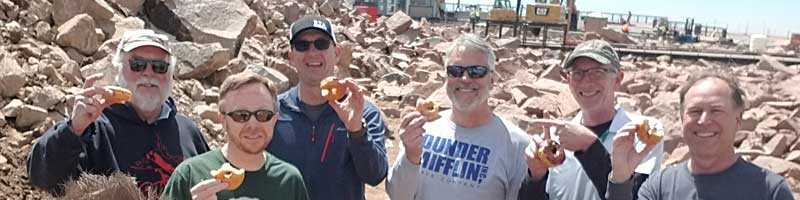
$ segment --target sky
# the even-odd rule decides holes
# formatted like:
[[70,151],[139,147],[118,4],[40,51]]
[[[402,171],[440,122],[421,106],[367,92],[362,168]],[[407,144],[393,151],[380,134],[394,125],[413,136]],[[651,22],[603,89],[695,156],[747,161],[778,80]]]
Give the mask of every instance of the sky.
[[[765,1],[753,0],[746,1],[742,0],[576,0],[577,10],[586,11],[593,11],[619,13],[626,13],[630,11],[634,14],[665,16],[672,21],[683,21],[688,17],[694,18],[696,23],[715,25],[721,27],[728,27],[729,32],[754,34],[755,33],[767,33],[778,36],[787,36],[789,32],[800,33],[800,0],[769,0]],[[462,4],[493,4],[494,0],[460,0]],[[534,2],[534,0],[522,0],[523,5]],[[459,0],[444,0],[448,3],[455,3]],[[511,0],[513,6],[517,0]]]

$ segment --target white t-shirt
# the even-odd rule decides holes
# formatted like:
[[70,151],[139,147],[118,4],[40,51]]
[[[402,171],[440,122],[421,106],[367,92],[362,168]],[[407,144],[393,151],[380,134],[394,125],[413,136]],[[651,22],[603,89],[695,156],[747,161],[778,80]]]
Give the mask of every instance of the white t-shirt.
[[411,164],[406,158],[402,144],[395,163],[388,176],[386,190],[392,200],[424,199],[485,200],[516,200],[521,183],[527,176],[527,167],[524,151],[530,141],[526,133],[511,123],[496,116],[489,122],[479,127],[473,128],[459,127],[450,120],[451,111],[444,111],[441,118],[437,120],[424,125],[422,161],[420,165]]
[[[548,179],[546,185],[546,191],[551,199],[568,200],[599,200],[600,198],[596,189],[588,176],[583,169],[581,164],[572,151],[565,151],[566,158],[563,164],[549,169]],[[664,128],[661,122],[655,118],[642,116],[627,112],[620,107],[616,107],[616,113],[608,130],[608,134],[602,142],[605,149],[610,153],[613,147],[613,139],[619,129],[628,122],[635,121],[640,121],[647,119],[650,125],[663,134]],[[657,145],[637,167],[634,172],[648,175],[658,171],[663,160],[663,140],[657,144]],[[636,138],[635,140],[637,152],[643,149],[645,145]],[[581,113],[578,113],[576,118],[572,119],[575,122],[581,123]],[[558,140],[557,136],[553,135],[553,140]],[[600,188],[604,190],[607,188]]]

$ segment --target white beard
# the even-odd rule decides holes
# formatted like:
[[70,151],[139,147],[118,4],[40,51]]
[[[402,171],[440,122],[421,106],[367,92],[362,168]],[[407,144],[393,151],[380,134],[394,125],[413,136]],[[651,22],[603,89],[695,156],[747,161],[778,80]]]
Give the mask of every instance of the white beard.
[[[148,78],[144,77],[140,79],[134,84],[128,84],[127,80],[123,76],[117,79],[119,85],[123,87],[132,91],[133,96],[130,103],[141,110],[149,112],[156,111],[166,100],[171,94],[172,81],[168,81],[167,86],[160,85],[160,84],[156,79]],[[160,93],[153,95],[148,95],[135,91],[139,88],[138,85],[141,84],[150,84],[159,85]]]

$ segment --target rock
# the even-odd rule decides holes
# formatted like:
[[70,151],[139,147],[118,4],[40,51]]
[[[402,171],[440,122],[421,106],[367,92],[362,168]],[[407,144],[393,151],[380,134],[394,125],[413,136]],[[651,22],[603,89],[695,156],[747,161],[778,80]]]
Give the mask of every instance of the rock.
[[199,0],[164,0],[162,1],[146,1],[144,8],[147,15],[150,19],[165,19],[152,21],[153,25],[173,35],[175,35],[178,41],[191,41],[202,44],[219,43],[222,48],[228,49],[232,52],[238,52],[239,44],[247,37],[258,34],[266,34],[266,30],[254,11],[247,6],[244,1]]
[[290,88],[289,80],[286,76],[276,69],[265,67],[258,65],[250,65],[244,70],[258,74],[270,80],[275,86],[278,93],[282,93]]
[[42,41],[46,43],[52,42],[55,39],[56,31],[52,29],[51,25],[49,23],[42,21],[40,21],[36,23],[34,27],[34,31],[36,39]]
[[43,122],[46,118],[48,114],[47,110],[42,108],[30,105],[23,105],[19,107],[18,113],[16,117],[15,126],[18,128],[23,128],[30,127],[39,123]]
[[59,69],[61,76],[65,78],[65,80],[69,81],[75,85],[83,85],[83,78],[81,74],[80,68],[76,63],[72,61],[68,61],[63,64]]
[[530,133],[529,129],[534,127],[530,126],[533,120],[526,112],[513,105],[502,104],[494,108],[493,112],[497,114],[501,118],[508,120],[516,125],[521,129]]
[[544,78],[556,81],[562,81],[561,70],[563,69],[560,64],[552,64],[543,72],[539,75],[540,80],[541,79]]
[[794,131],[800,133],[800,109],[795,109],[791,114],[779,123],[776,127],[776,128],[783,129],[789,129]]
[[73,47],[85,55],[90,55],[95,53],[100,45],[97,39],[97,36],[95,32],[95,21],[87,14],[80,14],[63,23],[57,30],[56,43],[63,47]]
[[795,150],[791,152],[790,152],[785,156],[785,160],[797,163],[800,163],[800,150]]
[[597,30],[597,32],[603,39],[612,43],[634,44],[636,44],[637,43],[626,35],[620,32],[607,28],[605,28]]
[[766,143],[764,147],[765,151],[768,155],[774,156],[778,156],[782,155],[786,151],[790,144],[788,143],[788,139],[785,135],[781,134],[777,134],[771,138],[768,143]]
[[671,56],[667,55],[662,55],[660,56],[659,56],[655,59],[660,63],[671,63],[672,61],[672,60]]
[[742,120],[740,128],[740,130],[750,131],[754,131],[755,130],[757,126],[759,121],[759,117],[757,116],[755,111],[752,111],[755,109],[751,109],[751,110],[746,111],[743,113]]
[[5,127],[7,123],[6,118],[5,120],[5,116],[1,111],[0,113],[0,128]]
[[761,57],[758,63],[756,64],[758,69],[776,72],[776,71],[794,75],[798,73],[799,72],[795,69],[789,68],[787,67],[782,63],[778,61],[774,58],[768,55],[764,54],[765,55],[761,55]]
[[35,87],[32,93],[27,97],[29,102],[34,106],[41,108],[47,109],[52,107],[58,103],[62,102],[65,98],[65,93],[55,87],[49,86],[42,87],[44,88]]
[[286,24],[290,24],[300,18],[301,11],[299,5],[294,1],[287,1],[287,2],[283,4],[284,11],[283,9],[283,11],[284,19],[283,19]]
[[499,48],[503,48],[514,49],[519,48],[521,43],[518,37],[512,37],[511,38],[507,38],[499,39],[494,42]]
[[688,146],[684,145],[685,146],[680,146],[674,149],[665,160],[663,164],[663,166],[669,166],[686,160],[689,159],[689,150]]
[[53,0],[53,19],[56,25],[61,25],[75,16],[83,13],[88,15],[96,21],[107,21],[114,17],[115,13],[114,9],[105,1],[101,0]]
[[111,60],[111,56],[108,56],[93,63],[83,67],[80,69],[82,77],[88,77],[94,74],[101,73],[103,74],[103,78],[97,81],[94,85],[113,85],[116,81],[115,79],[118,74],[117,68],[112,65]]
[[333,6],[333,4],[340,3],[334,0],[326,0],[321,4],[320,4],[318,9],[320,13],[321,14],[327,17],[329,17],[333,18],[335,13]]
[[110,36],[105,38],[112,39],[117,39],[121,38],[124,33],[128,31],[140,29],[145,29],[145,22],[137,17],[128,17],[126,18],[116,18],[112,19],[111,24],[105,27],[101,27],[104,31],[108,30],[110,32],[106,33]]
[[630,94],[649,93],[651,89],[651,83],[645,82],[637,82],[639,81],[632,83],[631,84],[627,86],[627,92]]
[[289,79],[289,85],[292,86],[297,85],[299,81],[299,76],[295,68],[285,61],[285,60],[277,58],[272,57],[268,57],[265,66],[269,68],[272,68],[278,70],[278,71]]
[[511,94],[513,102],[518,106],[522,106],[522,104],[526,102],[526,100],[530,98],[531,97],[540,96],[544,94],[538,91],[537,91],[535,87],[529,84],[517,84],[519,85],[515,85],[511,86],[510,94]]
[[19,99],[13,99],[13,100],[4,106],[0,112],[6,117],[16,117],[19,112],[20,107],[24,105],[24,103]]
[[24,35],[24,31],[20,24],[15,21],[12,21],[4,25],[4,27],[8,34],[11,41],[11,42],[15,43],[19,43],[21,39],[22,39]]
[[396,12],[390,17],[385,21],[385,25],[388,31],[392,31],[397,34],[403,34],[409,29],[413,22],[413,19],[403,12],[398,10],[397,12]]
[[222,123],[219,119],[218,117],[220,113],[215,103],[211,105],[203,105],[195,106],[194,109],[194,114],[198,115],[202,119],[207,119],[212,121],[216,123]]
[[181,79],[204,78],[210,75],[222,67],[226,65],[233,56],[233,54],[230,49],[222,47],[219,43],[205,44],[201,44],[190,42],[177,42],[172,44],[173,55],[178,58],[178,62],[176,66],[176,76]]
[[19,65],[16,60],[9,54],[4,52],[0,52],[0,72],[0,96],[5,97],[11,97],[16,95],[19,91],[27,82],[27,78],[23,69]]
[[117,7],[127,16],[136,16],[139,11],[141,11],[143,5],[145,1],[146,0],[108,0],[108,2]]
[[800,164],[794,163],[790,161],[786,161],[786,160],[770,156],[760,156],[751,162],[758,166],[768,170],[779,175],[786,175],[789,171],[794,170],[800,170]]

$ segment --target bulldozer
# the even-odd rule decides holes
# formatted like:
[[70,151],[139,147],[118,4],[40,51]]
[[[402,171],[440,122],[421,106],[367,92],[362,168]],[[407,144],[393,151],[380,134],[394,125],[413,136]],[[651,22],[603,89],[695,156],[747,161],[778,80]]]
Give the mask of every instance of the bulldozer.
[[511,6],[510,0],[495,0],[493,7],[490,11],[489,14],[489,20],[498,21],[514,21],[517,19],[517,15],[514,9],[515,8]]
[[538,1],[534,4],[528,4],[526,7],[526,22],[537,23],[560,24],[567,22],[563,14],[564,9],[561,5],[561,0],[551,0],[549,3],[548,4],[546,0],[542,1]]

